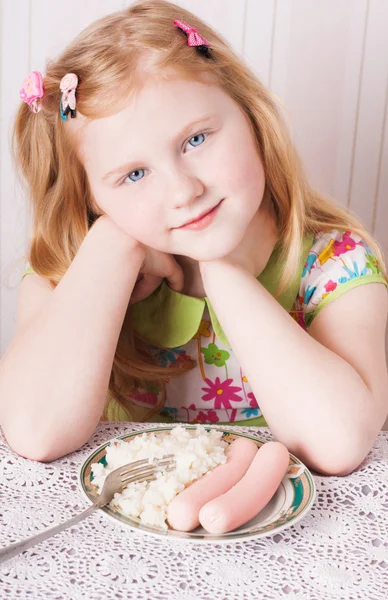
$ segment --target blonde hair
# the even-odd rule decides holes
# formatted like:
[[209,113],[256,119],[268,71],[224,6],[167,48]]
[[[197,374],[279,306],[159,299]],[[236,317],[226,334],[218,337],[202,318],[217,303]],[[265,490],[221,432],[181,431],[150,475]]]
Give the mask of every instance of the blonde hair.
[[[286,289],[295,276],[300,263],[301,241],[305,235],[335,229],[350,230],[362,237],[373,251],[383,273],[387,276],[382,252],[376,240],[367,231],[358,217],[309,186],[299,158],[277,106],[275,98],[260,82],[248,67],[236,56],[223,38],[195,15],[172,3],[161,0],[141,0],[122,10],[98,20],[82,31],[56,60],[48,62],[44,82],[45,91],[39,114],[33,114],[25,103],[20,106],[14,129],[14,158],[28,184],[33,205],[33,228],[29,260],[35,272],[56,286],[66,272],[97,215],[85,170],[76,152],[76,145],[59,115],[60,90],[59,85],[63,76],[70,72],[76,73],[79,79],[77,91],[77,110],[89,119],[107,116],[123,109],[131,95],[147,76],[167,78],[173,75],[199,81],[208,76],[242,108],[248,117],[253,130],[278,219],[280,242],[280,256],[284,261],[284,269],[276,296]],[[130,309],[128,307],[119,338],[111,372],[108,394],[123,406],[131,420],[147,420],[161,409],[163,401],[151,411],[137,408],[128,396],[134,386],[142,382],[161,381],[182,372],[178,367],[164,368],[154,363],[146,343],[133,331]],[[181,32],[172,24],[175,18],[190,23],[210,42],[213,59],[208,59],[186,43]]]

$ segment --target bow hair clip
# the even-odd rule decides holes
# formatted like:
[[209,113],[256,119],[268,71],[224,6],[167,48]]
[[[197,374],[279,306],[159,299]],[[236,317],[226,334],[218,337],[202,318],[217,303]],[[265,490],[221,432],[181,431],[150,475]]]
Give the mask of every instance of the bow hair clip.
[[62,92],[62,96],[60,102],[60,114],[63,121],[67,120],[67,115],[70,113],[72,119],[76,116],[76,100],[75,93],[78,83],[78,77],[73,73],[67,73],[62,79],[60,83],[60,89]]
[[202,36],[200,34],[197,29],[182,21],[178,20],[174,20],[174,25],[178,27],[187,37],[187,42],[189,46],[193,46],[197,48],[206,58],[211,58],[210,49],[210,43]]
[[20,97],[29,107],[32,112],[37,113],[41,110],[40,99],[44,94],[43,79],[42,74],[38,71],[32,71],[24,80],[22,84],[22,88],[20,90]]

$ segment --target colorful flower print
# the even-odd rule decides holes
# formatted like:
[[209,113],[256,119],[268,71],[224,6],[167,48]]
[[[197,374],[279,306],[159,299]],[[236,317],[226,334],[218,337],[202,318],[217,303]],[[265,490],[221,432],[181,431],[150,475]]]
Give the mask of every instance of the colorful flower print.
[[188,406],[189,407],[182,405],[181,408],[182,410],[186,411],[187,417],[187,422],[194,422],[196,421],[192,421],[190,414],[190,411],[196,411],[197,409],[196,405],[193,403]]
[[[376,279],[386,283],[382,274],[380,265],[373,252],[358,234],[348,231],[333,230],[329,232],[318,232],[314,239],[313,245],[309,252],[312,262],[315,255],[316,261],[310,274],[306,268],[302,276],[295,307],[296,311],[302,308],[307,329],[310,325],[318,311],[321,303],[329,301],[348,291],[350,287],[342,285],[348,283],[356,285],[362,284],[364,278],[370,276],[370,280]],[[303,326],[301,318],[297,314],[292,316]]]
[[361,271],[360,272],[358,264],[354,261],[353,262],[354,271],[350,270],[349,268],[344,266],[343,268],[349,275],[349,277],[342,277],[338,279],[339,283],[344,283],[353,279],[356,278],[366,275],[368,273],[368,269],[365,265]]
[[219,421],[219,419],[215,410],[210,409],[206,412],[202,411],[200,411],[196,418],[196,422],[204,423],[208,422],[210,423],[214,423]]
[[247,394],[247,396],[250,400],[249,405],[250,403],[250,407],[258,407],[258,404],[255,396],[252,391]]
[[328,244],[321,252],[318,257],[321,265],[325,264],[328,260],[334,257],[338,257],[350,251],[355,249],[357,245],[362,245],[362,242],[357,242],[353,239],[350,231],[346,231],[343,235],[341,240],[330,239]]
[[324,286],[324,288],[327,293],[333,291],[337,288],[338,283],[331,280],[329,280]]
[[196,333],[193,337],[193,339],[198,339],[201,337],[210,337],[211,333],[210,332],[210,321],[206,320],[202,320],[199,327],[197,332]]
[[186,360],[186,361],[191,359],[187,356],[184,350],[179,347],[175,348],[169,349],[160,348],[155,346],[151,346],[155,359],[159,362],[160,366],[165,367],[171,366],[175,364],[181,356]]
[[306,262],[303,269],[302,276],[303,277],[308,273],[310,273],[313,267],[314,263],[316,259],[317,258],[315,253],[310,253],[307,258]]
[[246,408],[241,411],[242,416],[243,415],[245,415],[246,419],[249,419],[253,417],[256,417],[260,416],[260,412],[258,408]]
[[312,287],[312,288],[308,285],[306,289],[304,298],[303,299],[303,303],[307,305],[310,301],[317,288],[315,287],[317,286]]
[[334,256],[338,256],[356,248],[357,245],[363,245],[359,242],[357,242],[351,237],[352,235],[350,231],[346,231],[343,236],[341,241],[331,240],[331,244],[333,241],[334,248],[333,252]]
[[209,387],[207,388],[200,388],[206,393],[201,397],[205,401],[214,400],[214,409],[218,409],[223,408],[228,409],[232,409],[230,402],[241,402],[242,398],[235,392],[242,392],[242,387],[232,386],[233,379],[228,379],[223,382],[217,377],[213,383],[210,379],[205,379],[205,381]]
[[325,264],[328,260],[334,256],[334,240],[332,239],[331,238],[328,244],[321,252],[318,256],[319,261],[321,265]]
[[366,266],[371,269],[372,273],[376,274],[380,273],[380,266],[378,261],[376,257],[370,252],[366,254],[368,261],[366,262]]
[[224,350],[220,350],[216,344],[212,343],[206,348],[201,348],[201,353],[203,353],[205,357],[205,364],[213,364],[218,367],[222,367],[225,366],[226,361],[230,358],[230,354]]
[[259,406],[253,392],[249,392],[246,397],[251,401],[249,402],[250,408],[246,408],[241,411],[242,412],[240,413],[245,415],[247,419],[260,416],[260,411]]

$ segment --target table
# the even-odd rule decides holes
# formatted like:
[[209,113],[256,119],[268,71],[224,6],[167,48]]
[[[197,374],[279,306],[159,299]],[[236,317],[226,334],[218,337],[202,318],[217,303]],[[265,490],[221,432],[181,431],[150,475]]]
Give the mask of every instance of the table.
[[[121,599],[156,600],[386,600],[388,591],[388,432],[381,432],[370,454],[355,472],[345,477],[323,476],[313,472],[317,488],[317,497],[311,511],[297,524],[269,537],[231,544],[209,545],[193,545],[179,541],[143,536],[109,519],[99,510],[84,521],[14,558],[0,566],[0,598],[14,600],[27,598],[50,600],[116,600]],[[85,458],[97,447],[108,440],[131,431],[154,427],[148,423],[121,423],[105,422],[99,424],[90,441],[77,451],[50,463],[39,463],[22,458],[11,451],[0,434],[0,546],[27,537],[76,515],[89,506],[78,485],[78,471]],[[224,428],[251,434],[266,441],[274,439],[268,428],[231,427]]]

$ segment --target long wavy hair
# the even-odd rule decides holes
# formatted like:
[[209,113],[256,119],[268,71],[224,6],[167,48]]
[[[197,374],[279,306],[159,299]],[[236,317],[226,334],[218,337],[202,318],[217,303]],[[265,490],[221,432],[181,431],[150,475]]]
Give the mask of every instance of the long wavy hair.
[[[28,259],[34,271],[56,286],[68,269],[88,231],[98,216],[85,170],[77,153],[77,144],[59,115],[60,81],[69,72],[76,73],[79,79],[77,90],[77,110],[90,120],[113,114],[124,108],[131,96],[147,77],[168,78],[172,76],[201,81],[209,77],[237,103],[248,117],[255,136],[266,179],[278,218],[280,253],[284,268],[276,296],[286,289],[295,276],[300,263],[301,241],[304,235],[334,229],[349,230],[361,236],[372,250],[385,276],[387,275],[382,252],[378,244],[355,214],[311,188],[278,107],[279,102],[232,50],[221,36],[191,12],[165,0],[141,0],[120,11],[97,20],[79,34],[57,59],[48,61],[44,78],[44,96],[41,100],[41,111],[34,115],[24,103],[19,108],[14,128],[13,145],[14,159],[28,185],[33,211],[33,227]],[[134,332],[129,305],[118,341],[110,378],[107,401],[114,399],[125,409],[129,420],[146,420],[162,409],[164,398],[152,409],[140,408],[131,401],[130,394],[135,385],[159,382],[181,373],[178,367],[163,367],[155,363],[145,342]],[[176,19],[190,23],[210,42],[212,57],[211,61],[185,42],[182,33],[172,23]]]

